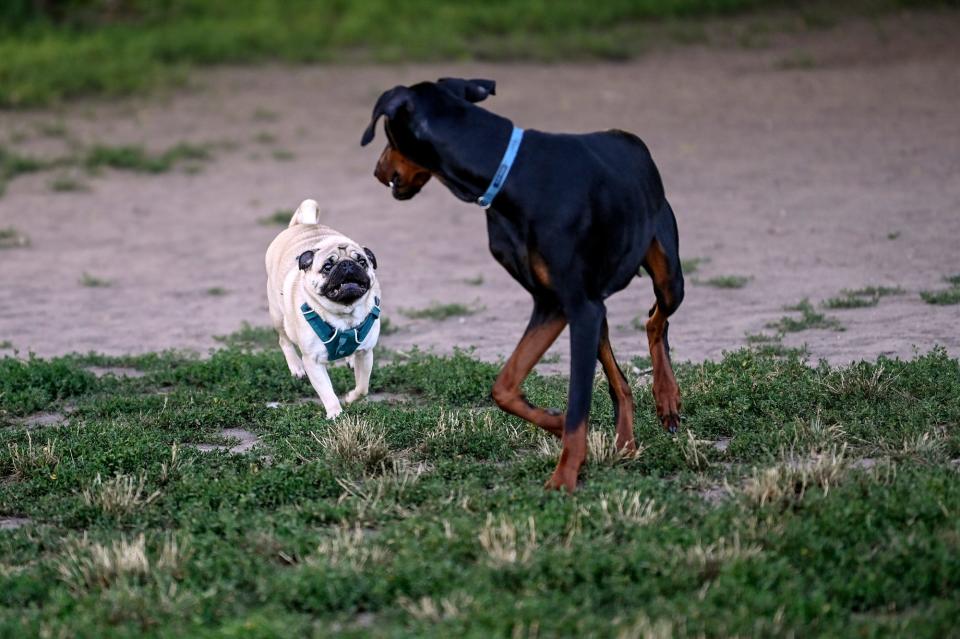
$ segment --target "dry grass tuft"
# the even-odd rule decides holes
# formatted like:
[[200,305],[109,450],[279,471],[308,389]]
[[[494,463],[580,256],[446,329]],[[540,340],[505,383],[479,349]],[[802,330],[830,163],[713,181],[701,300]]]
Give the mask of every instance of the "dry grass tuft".
[[410,616],[419,621],[434,623],[460,618],[473,602],[473,597],[464,593],[455,593],[449,596],[433,598],[426,596],[414,601],[406,597],[400,597],[397,602]]
[[638,443],[635,452],[616,448],[616,433],[598,429],[590,429],[587,436],[587,462],[605,466],[612,466],[638,458],[645,448]]
[[625,524],[633,526],[642,526],[650,524],[660,519],[665,512],[665,508],[658,506],[653,498],[642,499],[639,492],[623,490],[612,494],[601,493],[599,501],[600,513],[605,526],[609,528],[616,524]]
[[105,589],[126,580],[145,581],[149,576],[166,575],[182,579],[182,569],[189,555],[189,545],[172,534],[165,538],[157,555],[151,560],[147,552],[145,538],[142,533],[129,541],[124,537],[106,544],[90,542],[86,536],[68,547],[64,557],[58,562],[57,571],[59,577],[73,593],[80,595],[99,589]]
[[13,478],[17,479],[27,476],[35,471],[41,470],[49,474],[54,474],[61,458],[56,450],[56,439],[47,439],[43,446],[33,444],[31,435],[28,431],[27,436],[28,444],[24,447],[16,443],[8,444],[9,455]]
[[713,442],[710,440],[701,440],[697,439],[691,430],[686,430],[685,436],[677,437],[676,442],[680,449],[682,455],[688,468],[695,471],[701,471],[705,470],[710,466],[709,461],[706,455],[706,450],[713,447]]
[[337,420],[323,436],[311,433],[312,437],[322,446],[325,455],[332,462],[347,466],[360,466],[365,472],[376,472],[382,469],[389,460],[391,453],[383,431],[379,426],[375,426],[358,417],[350,416]]
[[412,463],[403,458],[395,458],[389,467],[383,465],[381,474],[358,481],[353,481],[343,478],[337,478],[337,482],[344,491],[338,499],[338,504],[351,501],[355,509],[354,521],[374,520],[379,517],[389,514],[403,517],[410,513],[399,503],[407,489],[417,483],[422,475],[430,471],[430,466],[424,463]]
[[755,469],[744,485],[742,492],[750,501],[760,506],[770,503],[797,501],[801,500],[809,487],[818,487],[826,492],[840,481],[847,466],[846,453],[846,444],[838,448],[832,448],[824,452],[812,451],[806,456],[800,458],[791,453],[786,460],[774,466],[764,469]]
[[160,496],[160,491],[155,491],[144,497],[144,490],[147,478],[142,474],[136,478],[130,475],[120,474],[104,482],[98,472],[90,487],[83,490],[82,495],[83,501],[89,506],[93,506],[108,514],[119,515],[130,513],[150,503]]
[[759,556],[762,552],[762,548],[758,545],[742,545],[738,533],[734,533],[731,542],[722,537],[712,544],[704,545],[699,541],[692,547],[686,550],[685,557],[686,561],[698,568],[703,578],[708,580],[716,577],[723,566]]
[[[357,525],[342,524],[331,529],[330,535],[322,539],[317,548],[317,555],[330,566],[347,568],[354,571],[360,571],[374,564],[383,562],[387,556],[385,549],[366,543],[364,529]],[[307,559],[307,563],[316,563],[317,557],[312,557]]]
[[651,620],[647,615],[640,613],[634,620],[628,623],[614,621],[615,625],[619,627],[616,637],[619,639],[673,639],[676,635],[674,625],[670,620],[666,619]]
[[495,567],[518,564],[525,564],[530,561],[538,546],[535,519],[530,515],[525,527],[515,525],[512,521],[502,517],[496,523],[492,515],[488,515],[486,522],[477,535],[482,548],[487,553],[489,562]]
[[192,460],[185,460],[180,453],[181,449],[177,443],[173,443],[171,447],[171,454],[169,462],[165,461],[161,463],[160,483],[164,484],[168,483],[173,477],[179,475],[188,467],[192,464]]
[[934,429],[922,434],[904,438],[900,447],[899,454],[905,457],[910,457],[930,462],[937,462],[942,460],[946,457],[947,449],[947,443],[945,433],[942,429]]

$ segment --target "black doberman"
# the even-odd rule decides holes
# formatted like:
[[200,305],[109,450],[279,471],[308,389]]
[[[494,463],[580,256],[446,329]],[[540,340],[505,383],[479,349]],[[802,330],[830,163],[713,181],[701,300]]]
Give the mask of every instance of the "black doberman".
[[[494,258],[534,297],[533,313],[526,331],[495,382],[492,395],[499,407],[562,437],[563,450],[555,471],[545,486],[573,492],[586,452],[586,433],[596,361],[600,361],[607,379],[616,414],[616,446],[627,451],[635,448],[633,428],[634,406],[630,386],[615,360],[608,335],[604,299],[626,287],[642,266],[651,275],[656,299],[646,326],[653,368],[653,392],[658,416],[665,429],[674,433],[679,426],[680,394],[669,359],[666,319],[680,306],[684,293],[675,216],[665,196],[661,178],[645,144],[634,135],[618,130],[576,135],[526,131],[501,190],[486,209],[489,245]],[[373,138],[378,119],[383,115],[388,142],[374,173],[379,181],[391,187],[395,199],[413,198],[433,175],[462,201],[478,202],[502,164],[515,127],[509,120],[475,105],[496,91],[494,81],[449,79],[392,88],[379,97],[361,143],[366,146]],[[568,323],[570,327],[571,360],[568,405],[565,414],[532,406],[520,391],[522,382]]]

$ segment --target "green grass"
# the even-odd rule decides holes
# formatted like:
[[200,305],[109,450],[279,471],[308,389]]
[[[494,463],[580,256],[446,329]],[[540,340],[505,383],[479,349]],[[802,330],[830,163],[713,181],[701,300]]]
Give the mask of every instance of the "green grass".
[[281,161],[291,161],[295,159],[296,155],[292,152],[286,149],[274,149],[271,153],[274,160]]
[[[951,636],[960,610],[960,481],[953,460],[960,452],[960,362],[937,350],[908,362],[886,359],[839,368],[811,365],[794,355],[779,360],[746,350],[727,354],[722,361],[675,366],[684,397],[684,433],[670,437],[658,426],[647,381],[635,387],[637,436],[644,449],[635,459],[620,459],[611,451],[613,410],[604,384],[594,388],[592,419],[594,452],[573,498],[541,489],[556,460],[557,445],[536,429],[495,409],[488,395],[498,367],[465,356],[439,357],[418,353],[374,370],[372,391],[409,398],[393,403],[360,402],[335,424],[323,419],[308,382],[290,377],[276,345],[262,351],[230,346],[201,359],[169,352],[124,358],[89,355],[44,360],[0,358],[0,515],[29,518],[27,526],[0,532],[0,636],[60,636],[596,636]],[[259,445],[245,454],[199,453],[190,443],[226,443],[223,428],[244,428],[259,436]],[[533,375],[524,387],[532,402],[563,407],[566,379]],[[15,419],[39,411],[62,411],[72,405],[66,424],[28,431]],[[88,365],[136,367],[143,377],[93,376]],[[338,393],[349,389],[353,373],[340,366],[330,370]]]
[[855,290],[843,289],[839,296],[826,299],[821,303],[822,307],[830,309],[850,309],[877,306],[881,297],[905,294],[904,290],[899,287],[869,286]]
[[459,303],[435,303],[425,308],[419,309],[401,309],[401,312],[409,318],[414,319],[427,319],[440,321],[455,317],[469,316],[475,314],[479,309]]
[[30,241],[29,237],[13,227],[0,228],[0,249],[20,248],[30,246]]
[[799,317],[785,316],[775,322],[768,323],[765,327],[777,330],[781,333],[797,332],[814,329],[844,331],[843,327],[837,319],[825,316],[815,310],[807,298],[795,305],[785,307],[784,310],[801,313]]
[[919,296],[927,303],[933,305],[954,305],[960,303],[960,274],[946,276],[943,278],[950,286],[950,288],[934,291],[921,291]]
[[[187,172],[198,170],[198,163],[212,159],[210,146],[181,142],[161,152],[153,153],[138,145],[110,145],[98,144],[71,154],[49,158],[40,158],[24,155],[0,146],[0,194],[2,194],[8,182],[21,175],[58,168],[73,167],[84,167],[92,173],[104,167],[144,173],[165,173],[179,163],[184,163]],[[53,191],[70,191],[85,190],[85,185],[67,176],[58,176],[51,181],[50,186]]]
[[484,282],[484,277],[482,274],[478,274],[476,277],[466,278],[462,281],[466,284],[472,286],[481,286]]
[[743,288],[749,282],[751,278],[747,276],[733,275],[719,276],[710,278],[706,280],[694,280],[694,284],[700,284],[716,288],[727,289],[736,289]]
[[208,296],[219,297],[224,296],[229,292],[225,288],[217,286],[206,289],[206,293]]
[[0,349],[10,349],[13,347],[13,343],[9,340],[3,340],[1,341],[0,342]]
[[89,190],[89,186],[83,182],[70,175],[59,175],[50,180],[49,187],[53,192],[80,192]]
[[[190,67],[222,63],[241,64],[272,60],[291,62],[367,61],[380,62],[482,59],[624,59],[641,52],[644,42],[642,26],[651,20],[710,16],[766,7],[782,7],[782,0],[611,0],[598,6],[571,0],[535,4],[514,0],[491,3],[467,3],[415,0],[400,10],[385,0],[352,3],[306,0],[229,2],[225,0],[169,0],[162,3],[134,0],[107,3],[77,2],[48,5],[12,0],[13,9],[0,9],[0,28],[8,32],[0,42],[0,60],[5,60],[0,79],[0,106],[32,106],[60,102],[79,95],[124,95],[183,80]],[[263,107],[253,114],[254,121],[273,121],[277,114]]]
[[97,288],[103,288],[111,286],[113,284],[108,280],[102,279],[85,272],[81,276],[79,283],[84,287]]
[[145,173],[161,173],[169,171],[179,162],[186,161],[208,160],[211,156],[209,149],[205,146],[186,143],[179,143],[160,153],[152,153],[138,145],[122,145],[118,146],[96,145],[86,151],[83,162],[88,169],[97,169],[103,167]]

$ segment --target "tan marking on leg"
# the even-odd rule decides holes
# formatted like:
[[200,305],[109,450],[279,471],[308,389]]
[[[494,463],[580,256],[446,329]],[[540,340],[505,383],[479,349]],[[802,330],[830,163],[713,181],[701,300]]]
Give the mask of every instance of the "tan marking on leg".
[[551,280],[548,268],[542,256],[538,253],[534,251],[530,251],[529,256],[529,265],[536,281],[546,288],[551,288]]
[[545,488],[549,490],[565,490],[571,494],[575,491],[580,467],[584,463],[587,452],[587,425],[585,420],[575,430],[563,432],[563,448],[556,469],[546,483]]
[[633,429],[634,413],[634,403],[631,389],[616,361],[609,338],[607,323],[604,321],[600,342],[599,357],[605,375],[610,385],[614,400],[617,404],[616,443],[617,450],[636,451]]
[[537,425],[557,436],[561,436],[563,429],[563,414],[555,414],[530,404],[520,390],[520,386],[532,369],[566,326],[566,319],[556,318],[528,330],[521,339],[496,380],[492,392],[493,399],[501,409]]

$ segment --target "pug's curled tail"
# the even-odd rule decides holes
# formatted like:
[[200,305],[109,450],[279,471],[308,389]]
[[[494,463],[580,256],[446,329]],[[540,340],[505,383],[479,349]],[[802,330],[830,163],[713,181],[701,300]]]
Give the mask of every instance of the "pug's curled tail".
[[294,213],[288,226],[291,227],[298,224],[318,224],[319,212],[319,205],[314,199],[305,199],[299,206]]

